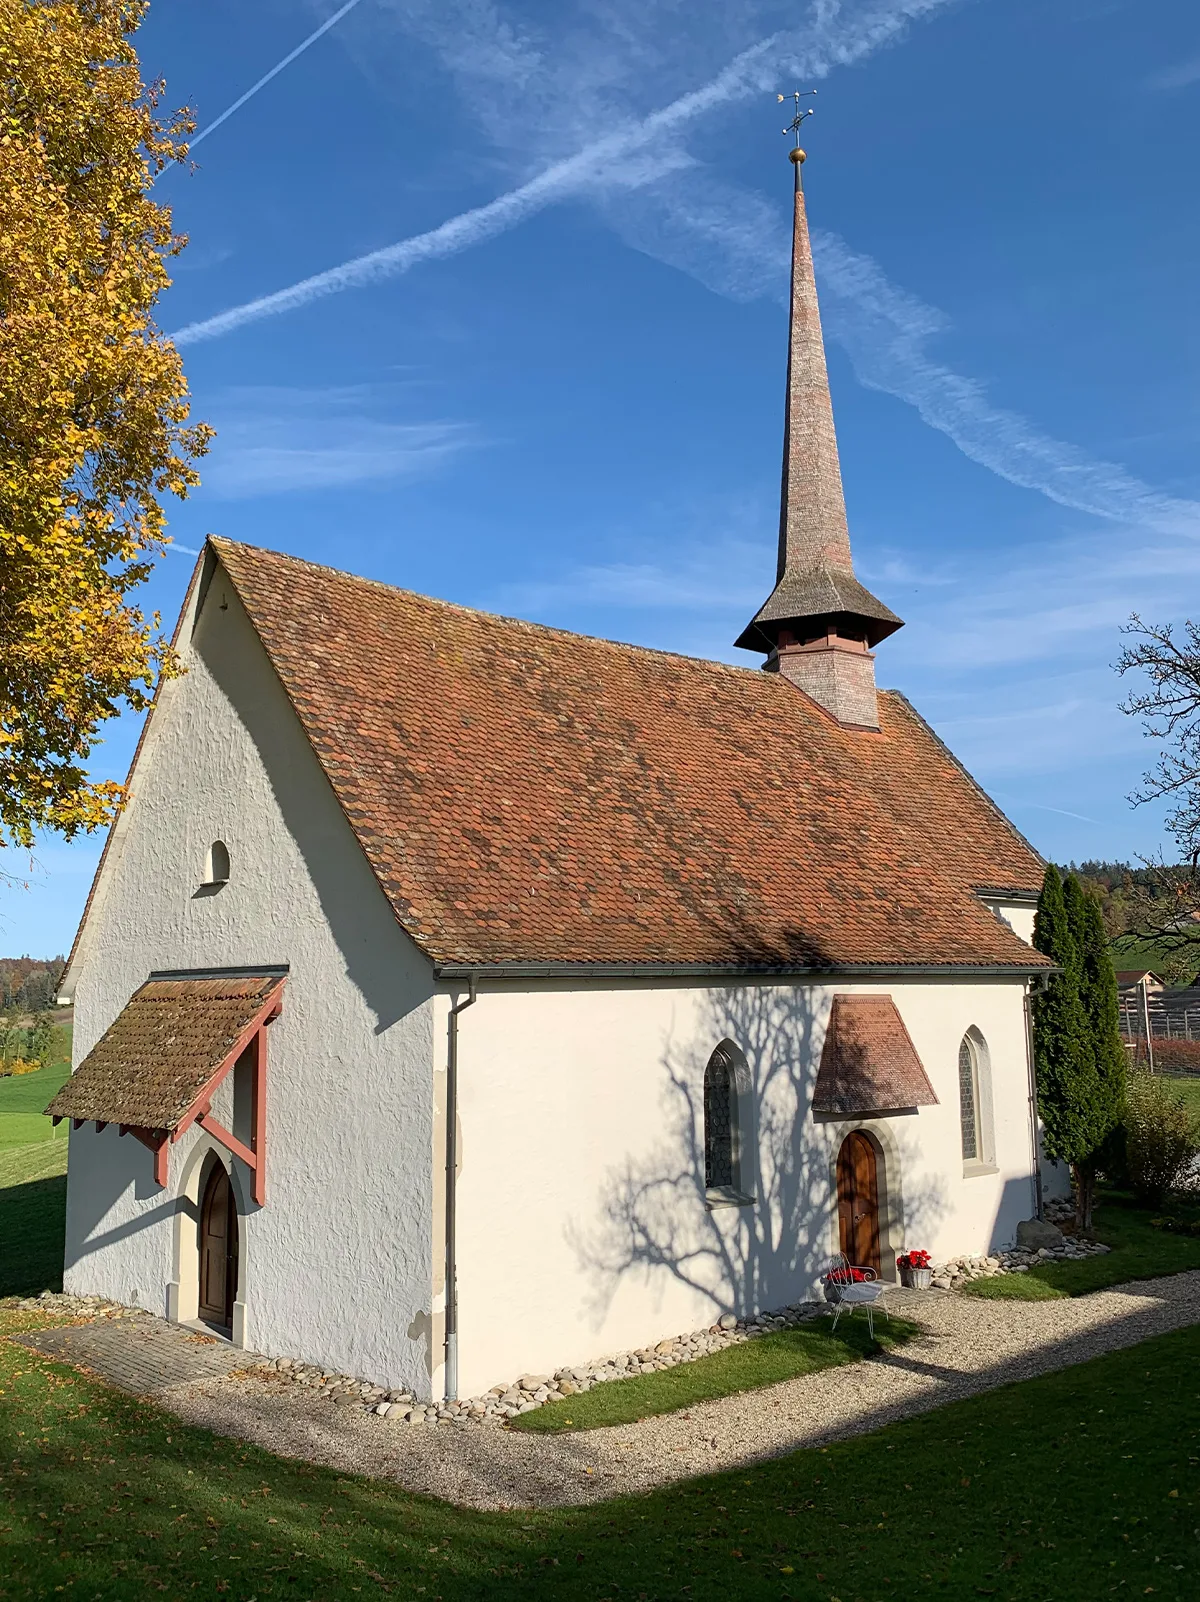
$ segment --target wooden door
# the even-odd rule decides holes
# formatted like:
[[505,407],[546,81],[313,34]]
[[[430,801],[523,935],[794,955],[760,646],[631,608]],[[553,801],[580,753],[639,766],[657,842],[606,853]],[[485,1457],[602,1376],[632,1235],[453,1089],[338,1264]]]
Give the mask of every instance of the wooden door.
[[837,1163],[837,1181],[840,1247],[852,1266],[871,1267],[878,1273],[881,1268],[879,1228],[877,1159],[875,1149],[868,1137],[860,1131],[854,1131],[842,1144]]
[[233,1306],[237,1291],[238,1245],[238,1221],[230,1179],[223,1166],[217,1163],[208,1179],[202,1199],[200,1221],[199,1318],[227,1331],[232,1328]]

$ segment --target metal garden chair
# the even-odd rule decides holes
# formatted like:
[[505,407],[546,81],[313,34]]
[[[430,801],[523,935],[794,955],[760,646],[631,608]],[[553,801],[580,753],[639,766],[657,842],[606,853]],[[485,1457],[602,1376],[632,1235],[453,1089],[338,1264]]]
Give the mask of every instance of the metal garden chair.
[[887,1287],[873,1268],[852,1266],[844,1254],[839,1253],[830,1258],[828,1266],[822,1277],[826,1298],[834,1307],[833,1327],[834,1331],[844,1310],[851,1313],[858,1307],[863,1311],[867,1319],[869,1335],[874,1340],[874,1316],[876,1307],[890,1320],[890,1316],[881,1299]]

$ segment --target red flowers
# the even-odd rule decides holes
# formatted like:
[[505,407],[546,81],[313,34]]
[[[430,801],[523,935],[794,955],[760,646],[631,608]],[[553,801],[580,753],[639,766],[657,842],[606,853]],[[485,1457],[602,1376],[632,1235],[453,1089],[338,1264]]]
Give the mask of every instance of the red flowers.
[[931,1264],[931,1256],[929,1252],[921,1249],[913,1249],[897,1257],[897,1264],[899,1268],[913,1270],[930,1268]]
[[825,1277],[826,1282],[838,1284],[857,1282],[866,1282],[871,1276],[857,1266],[831,1270]]

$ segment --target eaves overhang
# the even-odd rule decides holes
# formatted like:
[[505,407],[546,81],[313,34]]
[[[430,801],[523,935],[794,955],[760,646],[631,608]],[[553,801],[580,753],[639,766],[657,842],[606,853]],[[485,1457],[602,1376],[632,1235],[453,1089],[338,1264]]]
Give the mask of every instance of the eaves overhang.
[[821,966],[722,964],[648,964],[548,963],[434,964],[434,978],[438,983],[449,984],[470,980],[498,982],[545,979],[594,979],[615,980],[713,978],[738,979],[783,978],[809,983],[848,978],[872,980],[917,978],[1024,979],[1056,970],[1047,961],[1006,964],[825,965]]

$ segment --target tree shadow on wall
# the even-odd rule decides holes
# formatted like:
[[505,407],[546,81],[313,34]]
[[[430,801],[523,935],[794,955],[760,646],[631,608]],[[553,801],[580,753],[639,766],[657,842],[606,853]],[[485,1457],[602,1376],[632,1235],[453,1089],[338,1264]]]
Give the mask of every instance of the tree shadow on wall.
[[[835,1163],[841,1140],[860,1121],[852,1118],[813,1122],[810,1109],[827,1013],[822,990],[807,986],[783,989],[774,981],[710,996],[689,1042],[668,1039],[663,1049],[662,1139],[651,1150],[612,1169],[602,1188],[597,1213],[589,1225],[568,1224],[567,1238],[593,1285],[589,1308],[599,1327],[619,1287],[633,1275],[652,1287],[678,1282],[725,1311],[741,1314],[802,1301],[818,1294],[818,1278],[837,1243]],[[704,1131],[704,1072],[714,1048],[725,1039],[734,1042],[745,1056],[749,1082],[741,1097],[742,1188],[755,1198],[753,1206],[706,1206]],[[948,1208],[940,1183],[916,1177],[922,1168],[915,1117],[912,1113],[871,1122],[881,1134],[880,1179],[886,1188],[893,1247],[928,1233]]]

